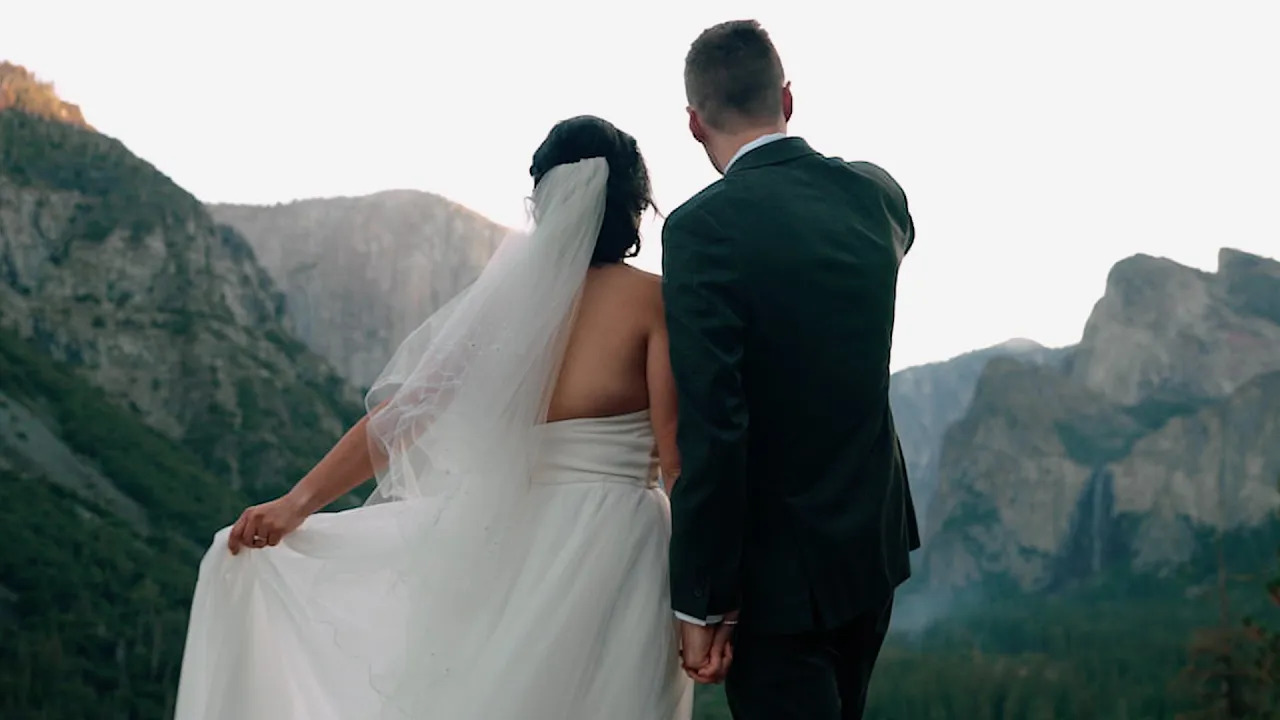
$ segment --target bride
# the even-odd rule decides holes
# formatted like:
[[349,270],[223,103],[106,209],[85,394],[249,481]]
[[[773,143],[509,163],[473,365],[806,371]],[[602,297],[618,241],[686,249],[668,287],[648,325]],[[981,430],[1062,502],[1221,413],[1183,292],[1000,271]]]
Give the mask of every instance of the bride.
[[[475,284],[406,339],[368,395],[368,413],[286,496],[246,510],[233,527],[220,531],[202,563],[193,603],[175,714],[177,720],[533,719],[683,720],[690,716],[691,682],[681,671],[667,584],[668,503],[657,479],[676,477],[675,404],[658,279],[621,263],[639,250],[638,221],[651,202],[647,170],[633,138],[597,117],[578,117],[556,125],[533,156],[532,230],[507,239]],[[378,484],[366,506],[345,512],[312,514],[375,475]]]

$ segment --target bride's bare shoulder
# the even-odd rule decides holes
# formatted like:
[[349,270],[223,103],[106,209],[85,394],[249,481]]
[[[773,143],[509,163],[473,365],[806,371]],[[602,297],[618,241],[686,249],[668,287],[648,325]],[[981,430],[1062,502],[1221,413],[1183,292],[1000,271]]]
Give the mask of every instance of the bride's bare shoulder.
[[631,273],[636,277],[637,281],[642,284],[651,292],[655,291],[660,292],[661,288],[661,276],[632,266],[626,266]]
[[599,295],[610,297],[609,304],[619,309],[625,309],[625,314],[634,317],[652,317],[655,313],[660,316],[662,312],[661,297],[661,276],[629,265],[619,263],[594,269],[598,291]]
[[630,281],[634,284],[637,293],[643,294],[649,301],[650,307],[654,302],[660,308],[662,297],[661,276],[629,265],[620,265],[630,277]]
[[661,276],[624,263],[618,263],[593,269],[599,278],[619,291],[627,293],[652,293],[661,291]]

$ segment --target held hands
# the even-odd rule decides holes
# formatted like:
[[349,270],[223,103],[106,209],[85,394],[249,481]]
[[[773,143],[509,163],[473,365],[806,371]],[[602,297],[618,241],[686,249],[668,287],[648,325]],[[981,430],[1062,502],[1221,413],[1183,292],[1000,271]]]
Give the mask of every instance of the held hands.
[[696,682],[703,684],[719,684],[726,677],[733,658],[732,637],[737,621],[737,612],[729,614],[720,625],[702,626],[681,621],[680,624],[682,665],[686,673]]
[[247,508],[234,525],[229,535],[228,546],[231,553],[236,556],[243,548],[260,548],[277,545],[285,536],[298,528],[308,515],[302,503],[289,493],[274,500]]

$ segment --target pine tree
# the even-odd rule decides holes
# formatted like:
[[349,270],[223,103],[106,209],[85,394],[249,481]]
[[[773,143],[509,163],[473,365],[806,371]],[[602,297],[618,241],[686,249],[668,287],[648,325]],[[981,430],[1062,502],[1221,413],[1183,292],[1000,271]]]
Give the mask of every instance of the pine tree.
[[[1229,586],[1232,581],[1257,579],[1248,575],[1233,575],[1228,570],[1222,534],[1217,539],[1217,579],[1214,595],[1218,605],[1217,625],[1194,632],[1189,650],[1189,663],[1180,676],[1180,683],[1193,697],[1199,709],[1178,716],[1180,720],[1275,720],[1280,717],[1280,633],[1252,618],[1236,620],[1232,611]],[[1274,571],[1265,589],[1274,605],[1280,606],[1280,578]]]

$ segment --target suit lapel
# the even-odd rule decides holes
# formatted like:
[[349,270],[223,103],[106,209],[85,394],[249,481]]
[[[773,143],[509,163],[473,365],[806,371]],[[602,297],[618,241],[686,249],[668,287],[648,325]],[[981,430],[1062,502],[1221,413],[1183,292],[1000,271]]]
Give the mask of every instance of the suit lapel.
[[796,137],[788,137],[767,143],[748,152],[740,157],[729,169],[727,176],[746,170],[786,162],[803,156],[817,154],[803,139]]

